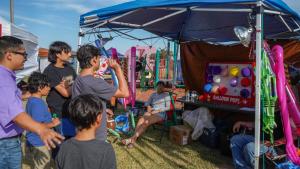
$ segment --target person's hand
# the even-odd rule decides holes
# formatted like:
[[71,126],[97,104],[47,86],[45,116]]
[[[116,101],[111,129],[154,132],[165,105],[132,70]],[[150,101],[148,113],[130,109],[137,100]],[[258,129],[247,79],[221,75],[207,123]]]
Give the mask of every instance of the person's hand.
[[120,68],[120,65],[115,61],[117,60],[112,59],[108,59],[108,63],[109,67],[110,67],[115,70],[118,68]]
[[28,91],[26,91],[22,93],[22,100],[29,99],[27,98],[31,97],[31,93]]
[[67,88],[68,87],[67,82],[67,81],[63,79],[60,83],[59,85],[63,87],[63,88]]
[[106,109],[106,114],[107,112],[108,117],[112,118],[114,114],[112,110],[110,109]]
[[233,127],[233,132],[235,133],[239,132],[242,122],[239,121],[235,123]]
[[51,129],[47,128],[46,126],[42,124],[39,131],[38,130],[38,134],[45,145],[50,151],[51,148],[55,148],[57,146],[54,144],[61,144],[61,143],[65,138],[61,135],[57,133]]
[[59,118],[53,118],[52,121],[53,127],[57,126],[61,123],[59,119]]

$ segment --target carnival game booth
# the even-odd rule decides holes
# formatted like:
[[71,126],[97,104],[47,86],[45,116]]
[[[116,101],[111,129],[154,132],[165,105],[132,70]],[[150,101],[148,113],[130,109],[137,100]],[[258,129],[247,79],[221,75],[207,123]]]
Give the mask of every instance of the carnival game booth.
[[[142,29],[152,33],[160,37],[175,41],[181,45],[181,49],[185,49],[184,44],[193,41],[202,41],[210,43],[225,43],[242,40],[242,43],[246,45],[253,44],[248,50],[248,54],[252,51],[254,56],[253,59],[254,63],[247,63],[250,67],[252,87],[249,96],[254,91],[253,102],[255,113],[255,168],[259,168],[259,156],[261,105],[261,93],[266,91],[262,84],[263,80],[262,71],[268,67],[273,67],[269,69],[269,77],[273,77],[274,71],[279,69],[274,69],[274,56],[281,58],[283,54],[282,48],[278,46],[271,51],[268,44],[263,40],[274,39],[290,39],[298,37],[300,29],[299,24],[300,16],[281,0],[188,0],[172,0],[174,1],[160,0],[149,1],[143,0],[129,2],[114,6],[96,10],[81,15],[80,20],[80,38],[88,34],[98,34],[102,29],[106,30],[121,32],[128,35],[127,29]],[[297,123],[300,119],[298,110],[291,111],[286,107],[286,95],[280,95],[286,91],[281,90],[278,98],[285,98],[279,100],[284,106],[280,105],[287,140],[291,143],[290,124],[288,118],[290,112],[297,127],[300,127]],[[300,158],[297,153],[296,147],[289,143],[290,147],[286,149],[288,156],[294,164],[300,164]],[[276,77],[281,80],[276,81],[278,87],[277,90],[287,88],[281,83],[285,83],[285,78],[281,79],[284,75],[276,73]],[[236,67],[240,69],[246,68],[227,60],[226,63],[217,63],[224,67]],[[218,66],[213,63],[208,63],[214,65],[206,65],[203,69],[209,70],[206,79],[209,79],[209,75],[215,75],[210,70],[209,66],[213,67]],[[265,64],[267,56],[270,59],[269,64]],[[282,64],[276,64],[280,66],[281,74],[282,72]],[[188,66],[183,61],[183,67]],[[239,57],[237,56],[224,56],[227,57]],[[202,89],[203,86],[196,86]],[[218,77],[215,82],[219,82]],[[238,34],[239,39],[235,35]],[[252,78],[255,74],[255,79]]]

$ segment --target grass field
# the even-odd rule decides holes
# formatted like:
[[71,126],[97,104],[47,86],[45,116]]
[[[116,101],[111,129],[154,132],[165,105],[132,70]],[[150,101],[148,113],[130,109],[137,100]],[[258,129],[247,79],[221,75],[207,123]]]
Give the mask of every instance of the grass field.
[[[137,143],[134,148],[130,149],[126,148],[118,142],[112,144],[115,150],[116,155],[117,159],[117,163],[118,169],[229,169],[233,168],[231,164],[232,159],[221,155],[218,150],[211,149],[206,147],[202,145],[197,141],[185,146],[181,146],[171,143],[168,139],[168,135],[166,134],[163,139],[162,143],[152,141],[149,139],[158,139],[160,132],[151,128],[145,133],[145,135],[143,138],[139,139]],[[30,169],[30,162],[24,158],[23,169]],[[110,141],[114,138],[110,137]]]

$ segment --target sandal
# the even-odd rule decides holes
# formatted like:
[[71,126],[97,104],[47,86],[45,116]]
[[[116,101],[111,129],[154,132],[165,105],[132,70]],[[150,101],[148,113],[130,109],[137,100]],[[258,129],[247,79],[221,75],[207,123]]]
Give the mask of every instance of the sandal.
[[127,146],[128,149],[130,149],[134,147],[133,143],[129,143]]
[[130,138],[126,139],[123,139],[121,142],[126,146],[131,145],[129,144],[133,144],[132,139]]

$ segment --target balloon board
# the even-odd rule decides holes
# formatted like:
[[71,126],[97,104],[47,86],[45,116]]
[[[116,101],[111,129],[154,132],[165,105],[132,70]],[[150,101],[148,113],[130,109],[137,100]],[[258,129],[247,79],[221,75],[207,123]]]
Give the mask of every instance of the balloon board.
[[202,98],[201,97],[202,101],[207,101],[220,103],[225,104],[231,104],[250,107],[254,106],[254,99],[255,97],[254,92],[255,76],[253,67],[253,63],[249,62],[245,63],[246,62],[224,63],[212,62],[207,64],[206,69],[206,82],[203,87],[206,97]]

